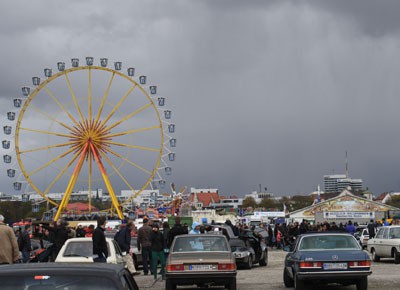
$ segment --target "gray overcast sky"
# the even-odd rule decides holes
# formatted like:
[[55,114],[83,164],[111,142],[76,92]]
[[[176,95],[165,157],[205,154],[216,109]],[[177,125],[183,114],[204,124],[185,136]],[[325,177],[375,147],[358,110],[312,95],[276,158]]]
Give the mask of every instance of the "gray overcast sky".
[[[42,73],[45,67],[55,67],[58,61],[68,62],[73,57],[107,57],[112,61],[120,61],[149,76],[151,82],[158,85],[160,94],[167,96],[176,123],[178,144],[173,179],[178,186],[186,185],[201,188],[208,187],[219,188],[221,193],[242,195],[259,188],[259,184],[278,195],[308,193],[323,183],[323,174],[344,173],[345,152],[348,152],[350,177],[363,179],[365,185],[377,195],[385,191],[400,191],[399,167],[400,163],[400,17],[400,1],[377,1],[371,0],[347,1],[222,1],[155,0],[137,1],[26,1],[14,0],[0,2],[0,103],[3,123],[7,123],[4,114],[11,106],[12,98],[19,95],[21,87],[30,83],[31,77]],[[10,183],[3,165],[0,191],[6,191],[5,183]]]

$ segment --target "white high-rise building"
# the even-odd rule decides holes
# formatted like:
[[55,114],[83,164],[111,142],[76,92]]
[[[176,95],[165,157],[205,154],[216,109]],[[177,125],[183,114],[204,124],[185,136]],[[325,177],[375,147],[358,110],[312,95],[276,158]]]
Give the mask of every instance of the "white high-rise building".
[[324,189],[325,193],[335,193],[343,191],[345,189],[349,188],[349,187],[354,190],[361,190],[362,188],[362,183],[363,183],[362,179],[352,179],[343,174],[337,174],[335,175],[324,175]]

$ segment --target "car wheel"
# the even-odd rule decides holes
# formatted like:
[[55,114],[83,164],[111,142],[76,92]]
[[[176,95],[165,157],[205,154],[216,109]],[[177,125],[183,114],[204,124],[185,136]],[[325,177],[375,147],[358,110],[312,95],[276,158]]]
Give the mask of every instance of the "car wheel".
[[251,269],[253,266],[253,258],[251,254],[248,259],[247,263],[245,267],[247,269]]
[[289,288],[294,286],[294,282],[292,278],[289,275],[287,268],[284,268],[283,275],[283,279],[285,287]]
[[376,252],[375,249],[372,249],[371,252],[373,261],[375,262],[379,262],[380,260],[380,258],[377,254],[376,256]]
[[236,282],[236,278],[233,278],[227,286],[226,288],[229,290],[236,290],[237,288]]
[[395,249],[393,249],[394,263],[396,264],[400,264],[400,253]]
[[264,257],[259,261],[259,265],[262,266],[267,266],[268,262],[268,251],[265,251],[264,253]]
[[166,281],[166,288],[164,289],[169,290],[174,290],[176,289],[176,285],[174,284],[172,280],[167,278]]
[[356,285],[356,289],[359,290],[367,290],[368,286],[368,282],[367,277],[365,277],[357,281]]
[[304,290],[305,288],[305,283],[304,281],[299,279],[297,274],[296,276],[295,274],[294,281],[294,286],[295,290]]

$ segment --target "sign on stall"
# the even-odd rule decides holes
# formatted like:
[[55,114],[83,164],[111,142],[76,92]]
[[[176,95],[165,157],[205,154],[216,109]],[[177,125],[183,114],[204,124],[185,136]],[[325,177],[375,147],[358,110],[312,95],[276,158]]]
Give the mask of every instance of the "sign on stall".
[[345,211],[338,211],[336,212],[324,212],[324,218],[329,219],[371,219],[375,218],[375,212],[369,212],[353,211],[349,212]]

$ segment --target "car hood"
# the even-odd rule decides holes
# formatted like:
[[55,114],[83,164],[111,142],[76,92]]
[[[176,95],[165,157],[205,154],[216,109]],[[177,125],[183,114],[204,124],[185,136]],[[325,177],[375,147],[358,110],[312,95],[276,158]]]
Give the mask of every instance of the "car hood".
[[326,250],[324,251],[305,251],[299,252],[299,259],[303,261],[327,261],[332,260],[345,261],[349,261],[370,260],[369,255],[365,251],[357,250]]

